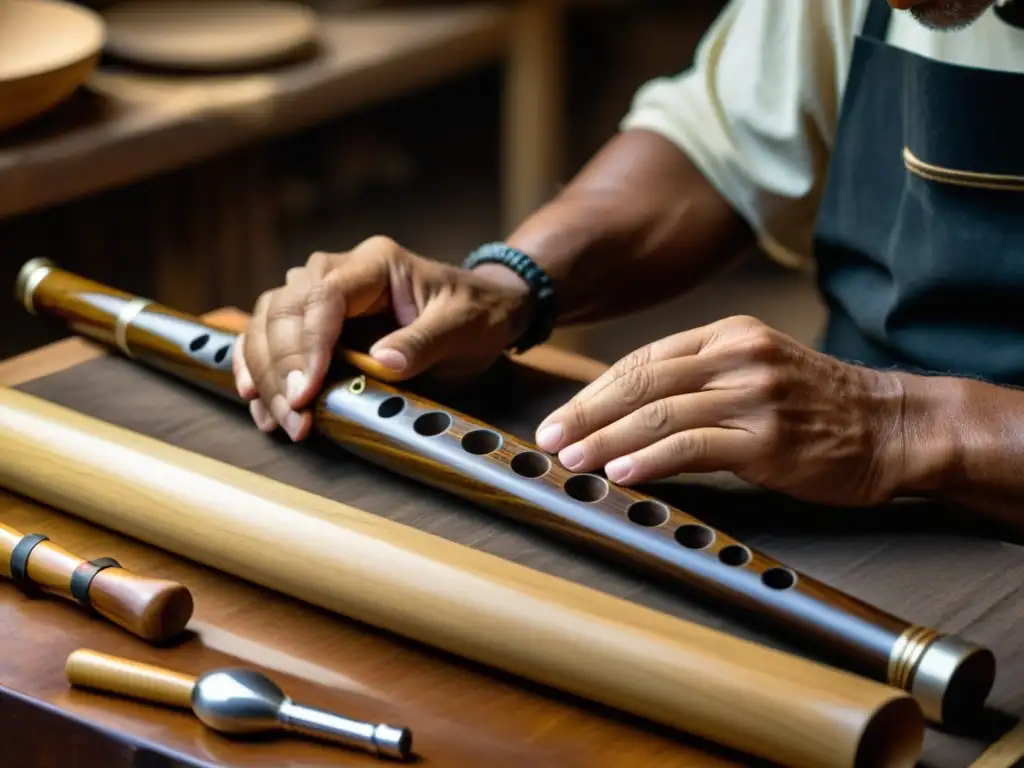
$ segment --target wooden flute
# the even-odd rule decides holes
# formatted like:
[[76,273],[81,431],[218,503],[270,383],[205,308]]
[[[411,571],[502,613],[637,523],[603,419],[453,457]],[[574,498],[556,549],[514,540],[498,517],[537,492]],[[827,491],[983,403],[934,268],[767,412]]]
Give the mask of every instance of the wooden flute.
[[[373,360],[345,352],[346,358],[360,369],[323,389],[315,403],[314,429],[352,453],[402,475],[459,496],[491,510],[573,542],[674,585],[693,590],[751,614],[834,665],[907,691],[919,702],[927,719],[946,724],[981,709],[994,683],[995,659],[991,651],[951,634],[903,620],[788,567],[654,497],[609,482],[598,474],[573,474],[535,446],[473,418],[369,376]],[[30,313],[59,318],[76,333],[114,347],[128,357],[216,393],[238,401],[232,371],[232,347],[237,335],[213,328],[193,317],[63,270],[43,258],[23,265],[15,293]]]

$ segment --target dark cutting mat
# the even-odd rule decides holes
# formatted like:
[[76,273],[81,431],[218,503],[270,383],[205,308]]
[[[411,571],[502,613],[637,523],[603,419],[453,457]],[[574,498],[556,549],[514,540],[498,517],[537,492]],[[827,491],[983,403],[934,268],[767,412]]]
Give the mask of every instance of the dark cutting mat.
[[[822,509],[758,492],[723,492],[696,485],[660,484],[647,489],[791,566],[906,619],[952,632],[993,648],[999,663],[998,681],[989,702],[993,712],[967,736],[928,731],[923,767],[965,768],[1024,713],[1024,548],[929,504],[905,503],[872,510]],[[258,433],[245,410],[119,358],[102,358],[23,385],[19,389],[86,414],[504,558],[664,611],[779,648],[797,651],[720,610],[669,591],[455,498],[386,472],[317,440],[300,445]],[[447,403],[528,440],[542,417],[572,394],[578,385],[514,366],[481,383],[470,396]]]

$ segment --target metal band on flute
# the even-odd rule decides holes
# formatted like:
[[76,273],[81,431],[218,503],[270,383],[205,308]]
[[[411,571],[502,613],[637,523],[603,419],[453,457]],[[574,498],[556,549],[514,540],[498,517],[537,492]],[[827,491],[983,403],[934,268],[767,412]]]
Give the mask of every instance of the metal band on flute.
[[17,290],[26,309],[31,314],[36,314],[35,308],[33,304],[33,297],[36,287],[49,273],[52,267],[52,263],[45,259],[35,259],[26,263],[19,274]]
[[[764,619],[772,627],[832,664],[910,692],[932,722],[945,722],[981,708],[994,682],[995,658],[989,650],[892,615],[788,567],[654,497],[611,483],[599,475],[572,473],[535,446],[473,418],[360,373],[325,387],[316,402],[314,425],[319,432],[356,455],[622,562],[671,584],[696,591]],[[39,261],[25,266],[18,299],[38,312],[72,320],[80,332],[119,347],[122,336],[129,356],[236,400],[230,352],[235,337],[174,310],[152,303],[126,314],[136,297],[46,264],[48,272],[38,281]]]
[[132,321],[153,301],[147,299],[137,298],[127,303],[117,315],[115,327],[115,342],[120,350],[128,357],[134,357],[128,343],[127,334]]

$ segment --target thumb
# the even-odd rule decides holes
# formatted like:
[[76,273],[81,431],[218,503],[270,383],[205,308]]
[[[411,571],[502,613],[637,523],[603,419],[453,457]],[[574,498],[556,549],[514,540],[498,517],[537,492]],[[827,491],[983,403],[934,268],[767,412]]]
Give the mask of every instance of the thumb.
[[470,312],[458,302],[444,301],[431,304],[409,325],[391,333],[376,342],[370,350],[370,355],[380,363],[400,374],[403,379],[413,378],[454,353],[459,347],[459,342],[464,333]]

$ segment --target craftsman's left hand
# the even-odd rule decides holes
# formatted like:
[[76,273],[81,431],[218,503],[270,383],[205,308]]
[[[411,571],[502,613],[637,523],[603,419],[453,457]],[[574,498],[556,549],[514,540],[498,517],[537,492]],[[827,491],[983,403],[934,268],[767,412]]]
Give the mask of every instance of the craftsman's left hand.
[[847,364],[808,348],[752,318],[734,317],[668,337],[632,352],[541,423],[536,433],[539,448],[557,454],[562,465],[576,473],[603,469],[611,482],[630,486],[689,472],[730,471],[750,483],[812,502],[853,506],[881,503],[897,492],[903,470],[902,382],[896,375]]

